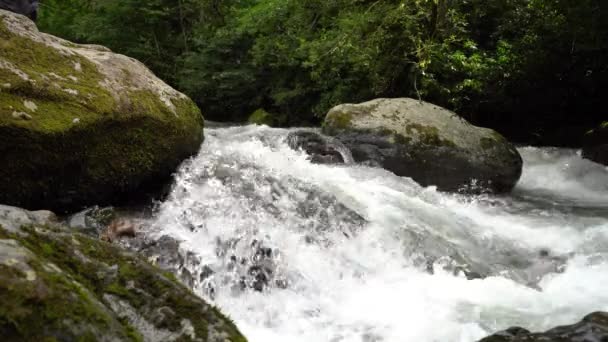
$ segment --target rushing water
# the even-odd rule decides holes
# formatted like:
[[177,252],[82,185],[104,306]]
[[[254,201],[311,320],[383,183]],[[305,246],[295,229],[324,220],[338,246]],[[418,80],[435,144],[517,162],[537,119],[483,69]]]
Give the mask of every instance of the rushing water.
[[291,150],[286,143],[287,130],[251,126],[207,130],[207,139],[199,155],[180,169],[170,198],[161,205],[152,225],[155,236],[169,235],[182,241],[182,252],[189,257],[188,271],[194,276],[194,290],[228,314],[251,342],[473,341],[514,324],[538,331],[579,320],[588,312],[608,309],[608,169],[582,159],[574,150],[520,148],[525,163],[522,179],[510,196],[469,196],[441,193],[381,169],[352,165],[331,166],[311,164],[304,152]]

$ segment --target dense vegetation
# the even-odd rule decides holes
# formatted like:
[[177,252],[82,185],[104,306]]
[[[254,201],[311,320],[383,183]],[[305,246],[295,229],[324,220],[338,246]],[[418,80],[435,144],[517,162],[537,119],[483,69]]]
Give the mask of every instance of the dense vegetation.
[[604,0],[257,0],[47,0],[42,3],[40,25],[43,30],[80,42],[98,43],[141,60],[162,78],[189,95],[202,106],[208,118],[223,120],[243,120],[258,108],[269,112],[276,124],[316,124],[331,106],[346,102],[358,102],[378,97],[418,97],[450,108],[476,123],[493,127],[518,140],[558,144],[576,144],[582,132],[608,117],[600,102],[608,87],[608,5]]

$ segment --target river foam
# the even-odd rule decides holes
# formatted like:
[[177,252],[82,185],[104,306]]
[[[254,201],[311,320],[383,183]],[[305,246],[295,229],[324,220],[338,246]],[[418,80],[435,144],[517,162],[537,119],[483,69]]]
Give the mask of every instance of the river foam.
[[[291,150],[286,143],[287,130],[253,126],[207,130],[207,139],[199,155],[184,165],[178,173],[172,194],[160,207],[152,223],[155,236],[169,235],[181,241],[182,253],[196,255],[199,261],[188,266],[195,279],[194,290],[228,314],[251,342],[335,342],[472,341],[516,324],[537,331],[578,320],[591,311],[608,309],[608,188],[608,170],[583,159],[573,150],[520,148],[525,163],[522,179],[512,196],[467,196],[441,193],[381,169],[353,165],[337,166],[311,164],[304,152]],[[257,247],[264,245],[273,275],[261,292],[242,285],[246,273],[234,264],[261,261]]]

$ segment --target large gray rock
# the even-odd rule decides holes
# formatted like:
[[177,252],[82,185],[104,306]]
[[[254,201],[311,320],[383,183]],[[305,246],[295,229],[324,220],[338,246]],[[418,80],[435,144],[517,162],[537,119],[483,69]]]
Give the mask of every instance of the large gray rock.
[[591,131],[586,134],[584,138],[583,157],[593,161],[601,164],[608,165],[608,121],[602,124],[598,127]]
[[331,109],[324,120],[323,132],[337,138],[350,148],[355,161],[382,167],[400,176],[410,177],[424,186],[436,185],[440,190],[452,191],[461,190],[478,191],[487,189],[497,192],[506,192],[512,189],[520,177],[522,168],[522,160],[516,149],[503,137],[493,130],[474,126],[452,112],[429,103],[407,98],[379,99],[359,104],[344,104]]
[[58,219],[54,213],[45,210],[35,211],[28,211],[20,208],[4,205],[0,205],[0,227],[2,227],[8,231],[14,233],[18,232],[21,226],[25,226],[37,224],[40,225],[45,225],[57,223]]
[[32,21],[21,15],[0,9],[0,202],[30,209],[46,208],[56,211],[75,211],[90,205],[110,203],[121,197],[126,198],[138,190],[171,175],[183,160],[197,152],[203,140],[203,120],[200,111],[192,101],[160,80],[140,62],[100,46],[80,45],[40,32]]
[[[58,224],[50,226],[29,222],[19,215],[1,221],[3,226],[12,219],[11,227],[28,224],[10,232],[0,226],[0,335],[3,341],[176,341],[246,342],[234,324],[214,307],[208,304],[175,279],[171,274],[162,271],[133,254],[101,241],[73,231]],[[34,217],[39,214],[22,211],[25,216]]]
[[596,312],[586,316],[582,321],[572,325],[556,327],[543,333],[533,333],[523,328],[517,327],[513,327],[480,340],[479,342],[604,342],[608,341],[608,313],[604,312]]

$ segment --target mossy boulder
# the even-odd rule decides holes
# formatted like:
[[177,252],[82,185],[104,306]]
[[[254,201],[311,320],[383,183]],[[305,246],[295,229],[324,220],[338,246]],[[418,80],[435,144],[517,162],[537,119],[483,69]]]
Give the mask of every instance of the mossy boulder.
[[608,121],[604,122],[596,128],[590,131],[585,135],[584,140],[583,153],[583,157],[593,161],[604,165],[608,165]]
[[248,117],[248,123],[250,124],[265,125],[272,126],[274,123],[274,119],[271,114],[266,111],[263,109],[259,109],[255,111]]
[[410,177],[422,185],[426,186],[435,185],[441,190],[451,191],[462,190],[475,192],[489,190],[496,192],[508,192],[514,187],[521,175],[523,161],[516,148],[498,133],[490,129],[478,127],[472,125],[452,112],[429,103],[407,98],[379,99],[359,104],[345,104],[335,107],[329,111],[323,124],[323,133],[336,137],[350,148],[355,161],[385,168],[400,176]]
[[[171,274],[164,272],[133,254],[101,241],[73,232],[66,228],[51,223],[26,225],[10,231],[0,227],[0,336],[6,341],[167,341],[246,342],[234,324],[215,308],[205,302],[176,280]],[[13,207],[18,213],[23,211]]]
[[0,166],[0,203],[35,209],[44,208],[57,211],[76,210],[90,204],[102,204],[127,195],[135,190],[171,174],[182,160],[197,152],[203,139],[203,120],[200,111],[190,99],[170,87],[154,76],[144,65],[131,58],[113,53],[102,46],[78,45],[38,31],[34,23],[23,16],[0,10]]
[[552,342],[597,341],[599,342],[608,341],[608,313],[604,312],[594,312],[584,317],[580,322],[570,325],[556,327],[545,332],[541,333],[533,333],[521,327],[513,327],[480,340],[479,342]]

